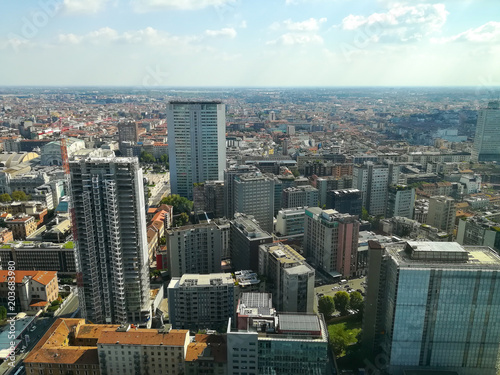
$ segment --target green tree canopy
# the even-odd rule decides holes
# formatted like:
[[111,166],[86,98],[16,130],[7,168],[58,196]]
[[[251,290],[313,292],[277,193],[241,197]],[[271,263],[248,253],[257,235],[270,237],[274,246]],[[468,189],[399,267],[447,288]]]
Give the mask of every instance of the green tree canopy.
[[318,304],[318,309],[319,313],[323,314],[325,318],[326,319],[327,319],[332,315],[335,310],[335,304],[332,296],[324,296],[319,299]]
[[0,202],[8,202],[12,201],[12,200],[11,196],[7,193],[5,193],[0,195]]
[[4,306],[0,306],[0,321],[5,320],[7,317],[7,310]]
[[336,356],[340,356],[346,349],[349,345],[351,340],[350,335],[342,324],[338,324],[333,328],[333,332],[330,332],[330,344],[332,349]]
[[164,154],[160,157],[159,161],[164,164],[168,164],[169,158],[168,154]]
[[11,196],[14,201],[27,201],[29,198],[29,196],[25,193],[22,191],[14,191]]
[[360,292],[355,291],[351,293],[349,297],[349,303],[351,308],[358,311],[362,311],[363,307],[363,297]]
[[335,305],[335,309],[341,313],[342,315],[346,315],[349,307],[349,295],[347,292],[343,291],[338,291],[333,297]]
[[174,226],[181,226],[186,225],[189,221],[189,216],[184,212],[182,212],[179,216],[174,219]]
[[366,208],[364,207],[362,207],[362,210],[361,219],[365,221],[369,220],[369,216],[370,217]]
[[153,155],[145,151],[142,151],[140,157],[140,161],[144,163],[155,163],[156,161],[156,160]]
[[174,194],[169,196],[162,199],[160,203],[163,204],[172,205],[173,207],[173,211],[174,215],[177,215],[183,213],[183,212],[189,215],[190,214],[193,207],[193,202],[187,199],[176,194]]

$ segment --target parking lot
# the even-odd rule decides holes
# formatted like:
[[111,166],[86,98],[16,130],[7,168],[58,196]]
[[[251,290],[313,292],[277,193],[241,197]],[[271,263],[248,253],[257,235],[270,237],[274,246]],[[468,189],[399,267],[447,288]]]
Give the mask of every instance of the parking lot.
[[342,284],[338,283],[329,284],[315,287],[315,298],[316,296],[315,310],[317,313],[317,305],[319,298],[323,295],[327,295],[333,297],[337,291],[347,291],[351,289],[355,291],[359,289],[365,292],[365,287],[364,282],[365,284],[367,278],[363,277],[349,280],[345,283]]

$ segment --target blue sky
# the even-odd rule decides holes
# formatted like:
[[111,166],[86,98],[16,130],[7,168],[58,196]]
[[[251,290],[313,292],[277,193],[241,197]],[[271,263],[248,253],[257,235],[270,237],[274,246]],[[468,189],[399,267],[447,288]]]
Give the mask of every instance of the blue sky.
[[73,85],[175,86],[461,86],[500,85],[500,3],[496,0],[403,1],[379,0],[73,0],[23,0],[0,2],[0,85]]

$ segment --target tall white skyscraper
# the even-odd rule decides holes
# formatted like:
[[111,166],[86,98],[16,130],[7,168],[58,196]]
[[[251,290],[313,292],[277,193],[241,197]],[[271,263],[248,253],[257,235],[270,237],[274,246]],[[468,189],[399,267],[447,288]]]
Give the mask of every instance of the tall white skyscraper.
[[171,189],[173,194],[178,194],[191,200],[193,199],[193,184],[213,180],[222,180],[226,163],[225,130],[225,105],[218,101],[201,101],[197,102],[173,101],[168,104],[167,117],[170,169]]
[[478,118],[476,127],[476,131],[472,155],[473,160],[478,161],[495,161],[500,162],[500,144],[498,141],[498,136],[500,133],[500,101],[489,102],[487,109],[483,109],[478,112]]
[[72,199],[73,205],[72,211],[77,258],[79,298],[83,317],[94,323],[119,323],[144,321],[150,313],[148,305],[150,300],[148,250],[146,237],[145,202],[142,171],[136,158],[109,158],[88,158],[70,162]]

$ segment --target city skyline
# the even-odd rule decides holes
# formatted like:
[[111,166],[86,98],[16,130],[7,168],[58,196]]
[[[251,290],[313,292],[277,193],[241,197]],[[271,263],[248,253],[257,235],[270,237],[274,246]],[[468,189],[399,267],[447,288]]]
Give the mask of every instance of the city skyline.
[[38,2],[2,4],[1,10],[10,17],[0,25],[0,53],[3,57],[4,66],[0,79],[3,85],[70,86],[79,85],[159,87],[186,86],[264,86],[473,86],[496,86],[500,84],[494,65],[500,56],[500,23],[491,19],[496,9],[494,1],[374,1],[281,0],[269,3],[228,0],[181,1],[161,0],[91,0],[43,0]]

